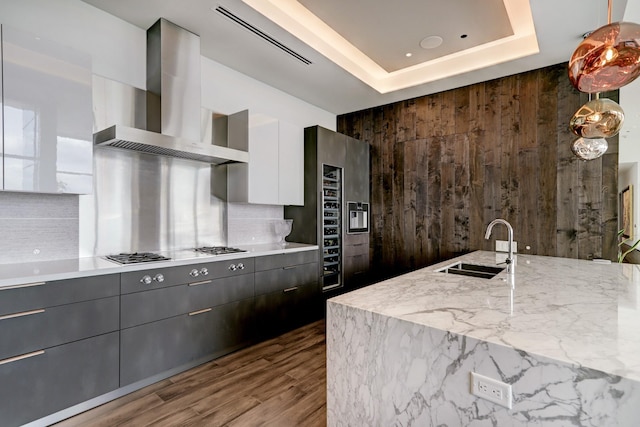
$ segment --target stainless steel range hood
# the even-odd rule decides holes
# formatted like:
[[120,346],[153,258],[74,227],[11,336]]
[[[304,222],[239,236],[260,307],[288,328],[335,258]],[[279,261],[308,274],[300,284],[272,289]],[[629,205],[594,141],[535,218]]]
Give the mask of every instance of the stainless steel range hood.
[[94,144],[165,156],[175,157],[217,164],[248,162],[249,158],[248,152],[215,145],[201,141],[200,128],[201,90],[200,85],[200,37],[164,19],[160,19],[147,30],[147,121],[146,130],[117,125],[109,127],[94,134]]

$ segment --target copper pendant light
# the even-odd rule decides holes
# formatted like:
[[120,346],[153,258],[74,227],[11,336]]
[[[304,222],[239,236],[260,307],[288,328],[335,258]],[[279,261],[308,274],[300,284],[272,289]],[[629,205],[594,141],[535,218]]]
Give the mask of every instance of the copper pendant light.
[[579,158],[583,160],[593,160],[602,156],[607,151],[608,147],[607,141],[603,138],[587,139],[589,138],[578,138],[572,143],[571,148],[572,152]]
[[591,100],[585,104],[575,113],[570,122],[569,127],[573,133],[580,137],[589,138],[609,138],[618,134],[624,122],[624,113],[621,107],[615,102],[609,99],[603,98]]
[[581,92],[594,93],[616,90],[625,85],[630,83],[640,75],[640,25],[633,23],[625,22],[611,23],[611,14],[612,0],[608,2],[608,24],[596,30],[583,40],[574,52],[569,62],[569,77],[573,86]]

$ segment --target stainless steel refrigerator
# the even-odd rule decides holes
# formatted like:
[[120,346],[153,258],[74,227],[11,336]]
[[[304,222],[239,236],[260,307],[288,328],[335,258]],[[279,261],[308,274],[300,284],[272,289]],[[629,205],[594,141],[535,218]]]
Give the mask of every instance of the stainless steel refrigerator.
[[304,206],[285,206],[284,216],[293,220],[292,231],[287,240],[305,243],[316,244],[320,247],[319,276],[323,291],[331,294],[353,289],[366,284],[369,267],[369,232],[370,228],[369,205],[370,196],[369,169],[369,147],[367,143],[318,126],[305,128],[304,165]]

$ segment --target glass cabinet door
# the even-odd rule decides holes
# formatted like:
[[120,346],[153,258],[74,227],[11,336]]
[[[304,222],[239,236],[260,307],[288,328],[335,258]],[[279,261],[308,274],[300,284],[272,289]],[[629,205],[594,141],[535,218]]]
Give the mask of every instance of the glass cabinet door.
[[322,225],[323,243],[322,247],[323,255],[323,290],[328,290],[342,286],[342,195],[342,176],[343,172],[342,168],[327,165],[323,165],[322,188]]

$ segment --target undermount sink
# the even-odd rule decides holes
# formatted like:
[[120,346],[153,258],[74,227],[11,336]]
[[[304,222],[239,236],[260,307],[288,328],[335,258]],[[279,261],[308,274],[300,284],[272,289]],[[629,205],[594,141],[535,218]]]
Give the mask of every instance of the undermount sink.
[[483,278],[488,279],[492,278],[504,270],[506,268],[502,267],[490,266],[466,263],[462,262],[458,262],[435,271],[440,272],[461,275],[472,277]]

